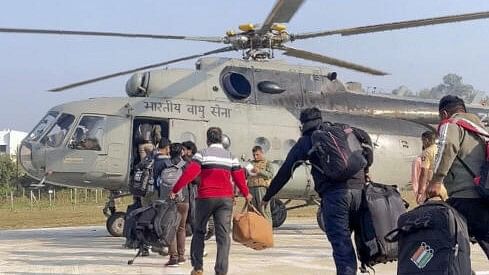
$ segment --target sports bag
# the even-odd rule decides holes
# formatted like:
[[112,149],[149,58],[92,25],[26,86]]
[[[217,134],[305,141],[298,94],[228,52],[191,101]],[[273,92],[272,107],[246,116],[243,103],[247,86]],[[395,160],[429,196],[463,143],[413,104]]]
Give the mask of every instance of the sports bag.
[[139,247],[139,243],[137,240],[135,230],[136,226],[136,222],[135,215],[131,215],[132,212],[140,208],[141,208],[141,204],[140,200],[136,200],[134,203],[128,206],[126,211],[123,231],[123,235],[126,239],[125,245],[123,245],[127,248],[135,249]]
[[135,218],[135,228],[133,229],[135,233],[136,239],[139,245],[139,249],[137,254],[132,260],[128,261],[129,265],[133,263],[135,258],[139,256],[145,247],[166,247],[170,246],[176,235],[177,227],[180,221],[181,216],[178,215],[176,201],[168,199],[163,201],[159,200],[154,201],[152,205],[135,210],[129,214],[129,218]]
[[484,141],[485,147],[484,149],[486,157],[479,169],[475,171],[471,168],[457,155],[457,158],[467,171],[472,175],[473,179],[474,186],[477,191],[481,197],[487,201],[489,201],[489,133],[484,129],[474,124],[469,121],[464,119],[451,118],[442,122],[440,125],[447,123],[455,124],[467,131],[477,135]]
[[364,156],[362,147],[355,135],[352,128],[345,124],[334,124],[325,122],[316,130],[311,134],[312,148],[308,153],[315,161],[312,162],[315,168],[329,179],[336,181],[344,181],[352,177],[367,166],[367,162]]
[[[171,191],[180,177],[183,173],[183,169],[187,163],[183,160],[180,160],[178,164],[174,164],[162,170],[161,174],[158,180],[158,183],[160,191],[160,199],[164,199],[168,198]],[[176,200],[180,202],[184,200],[181,189],[177,195]]]
[[398,248],[396,242],[387,242],[384,238],[387,234],[397,227],[397,222],[399,217],[406,212],[406,205],[399,193],[396,186],[387,185],[371,182],[366,185],[363,191],[360,222],[360,231],[355,236],[355,241],[359,260],[361,263],[360,272],[367,272],[367,267],[373,268],[374,264],[391,262],[397,260]]
[[235,214],[233,218],[233,223],[232,234],[233,240],[242,244],[255,250],[262,250],[273,246],[273,237],[272,224],[266,220],[266,218],[251,204],[247,202],[240,213]]
[[410,211],[402,215],[399,219],[398,224],[398,228],[387,235],[386,239],[390,241],[398,241],[399,252],[398,267],[398,275],[428,274],[433,275],[452,275],[471,274],[470,250],[469,237],[465,221],[455,209],[451,207],[443,201],[434,201],[430,200],[425,203]]
[[145,196],[148,190],[149,186],[153,186],[153,168],[154,162],[153,158],[146,158],[137,165],[136,165],[134,174],[129,184],[129,191],[135,196],[141,197]]

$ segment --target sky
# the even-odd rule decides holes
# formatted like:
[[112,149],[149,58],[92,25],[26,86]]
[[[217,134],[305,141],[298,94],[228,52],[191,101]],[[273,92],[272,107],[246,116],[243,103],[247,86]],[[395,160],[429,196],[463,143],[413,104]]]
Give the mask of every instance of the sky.
[[[211,43],[188,41],[46,35],[0,33],[0,129],[8,128],[28,132],[51,107],[66,102],[94,97],[125,96],[125,83],[129,76],[124,76],[59,93],[46,92],[48,89],[106,74],[214,49],[223,46]],[[447,73],[456,73],[462,76],[465,83],[472,84],[478,90],[489,91],[489,79],[486,66],[489,59],[489,19],[482,20],[342,37],[334,36],[296,41],[289,45],[295,47],[328,55],[388,72],[389,76],[373,76],[326,65],[329,69],[336,71],[342,81],[359,81],[367,89],[374,87],[387,93],[403,84],[415,91],[436,86]],[[143,0],[90,0],[78,1],[56,0],[17,0],[2,2],[0,13],[0,28],[30,28],[187,35],[223,35],[229,29],[237,30],[239,23],[261,23],[266,17],[276,1],[270,0],[227,1]],[[305,2],[287,26],[290,33],[336,29],[489,10],[489,0],[397,0],[358,0],[352,1],[310,0]],[[321,65],[314,63],[278,55],[276,57],[294,64]],[[194,60],[171,65],[170,68],[193,68]],[[240,58],[240,54],[232,52],[221,56]]]

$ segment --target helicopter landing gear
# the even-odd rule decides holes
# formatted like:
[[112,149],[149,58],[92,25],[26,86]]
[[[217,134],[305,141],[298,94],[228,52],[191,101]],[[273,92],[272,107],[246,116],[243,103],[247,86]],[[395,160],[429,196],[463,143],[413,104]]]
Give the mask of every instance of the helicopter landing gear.
[[285,203],[278,199],[274,198],[270,201],[270,208],[272,216],[272,220],[273,228],[276,228],[281,226],[285,221],[287,217],[287,212],[286,205],[290,200],[286,201],[286,203]]
[[116,211],[115,199],[130,195],[130,193],[123,193],[119,191],[111,191],[109,196],[109,200],[107,201],[103,210],[104,215],[107,216],[106,227],[111,236],[118,237],[123,237],[123,231],[125,219],[125,212],[120,211]]
[[272,216],[273,226],[275,228],[280,227],[285,221],[287,217],[287,211],[289,210],[301,208],[306,207],[311,205],[315,205],[319,206],[316,216],[319,227],[324,231],[324,226],[320,204],[319,200],[313,197],[311,197],[303,204],[287,207],[287,206],[293,199],[289,199],[284,202],[276,198],[270,199],[270,204]]

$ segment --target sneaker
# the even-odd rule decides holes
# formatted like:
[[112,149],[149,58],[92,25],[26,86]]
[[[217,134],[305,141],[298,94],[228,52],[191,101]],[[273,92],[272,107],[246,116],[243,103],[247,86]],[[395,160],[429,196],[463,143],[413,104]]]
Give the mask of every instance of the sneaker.
[[205,274],[203,272],[203,270],[197,270],[195,269],[191,271],[190,275],[201,275]]
[[178,260],[179,259],[175,258],[170,257],[170,259],[165,265],[165,267],[177,267],[179,264]]
[[186,258],[183,256],[179,256],[178,260],[178,264],[181,265],[185,263],[186,262]]

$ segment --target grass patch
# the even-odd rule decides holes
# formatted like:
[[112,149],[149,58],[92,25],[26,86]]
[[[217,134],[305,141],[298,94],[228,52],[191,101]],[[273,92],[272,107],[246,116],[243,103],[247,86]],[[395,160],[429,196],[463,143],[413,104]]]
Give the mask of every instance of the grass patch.
[[[86,225],[105,225],[106,218],[102,212],[105,204],[104,200],[97,203],[88,201],[86,202],[81,201],[76,204],[67,200],[58,200],[55,202],[47,200],[43,199],[33,204],[32,207],[29,199],[24,198],[14,201],[14,207],[12,210],[10,202],[0,204],[0,229],[44,228],[49,227],[75,226]],[[119,211],[125,211],[128,204],[132,203],[132,198],[125,197],[120,199],[116,200],[116,209]]]
[[[12,211],[10,201],[3,199],[0,202],[0,229],[44,228],[49,227],[73,226],[88,225],[105,225],[106,219],[102,212],[105,201],[99,198],[96,204],[94,199],[88,200],[83,199],[85,195],[82,191],[80,198],[77,198],[77,204],[74,204],[74,200],[70,197],[70,192],[59,193],[56,201],[51,200],[51,206],[48,198],[43,197],[31,206],[30,199],[26,198],[16,198],[14,201],[14,207]],[[317,206],[313,205],[288,211],[288,217],[311,218],[316,218]],[[124,197],[116,201],[118,211],[125,211],[128,204],[132,203],[132,197]],[[410,210],[417,205],[412,191],[402,191],[401,196],[410,203]],[[235,207],[235,211],[241,211],[244,200],[238,197]],[[287,206],[292,206],[302,204],[302,201],[293,201]]]

